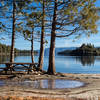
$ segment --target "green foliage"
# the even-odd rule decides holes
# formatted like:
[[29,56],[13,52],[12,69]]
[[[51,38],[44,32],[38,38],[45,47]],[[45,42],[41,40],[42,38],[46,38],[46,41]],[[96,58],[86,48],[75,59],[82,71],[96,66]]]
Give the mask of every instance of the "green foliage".
[[[41,17],[42,19],[41,14],[42,14],[40,10],[37,10],[40,8],[38,6],[40,1],[42,0],[37,0],[39,1],[35,0],[37,1],[31,1],[25,10],[24,15],[24,16],[28,18],[24,21],[26,21],[24,24],[24,26],[22,30],[24,31],[22,33],[25,39],[31,41],[32,37],[32,33],[33,34],[37,33],[33,31],[35,30],[34,29],[38,27],[41,27]],[[37,7],[36,7],[32,4],[37,3]],[[27,10],[28,10],[31,9],[30,12],[27,12]],[[25,28],[24,29],[24,27],[25,27]],[[35,37],[34,36],[34,38],[35,38]]]
[[79,48],[82,49],[90,49],[88,50],[94,49],[94,44],[93,46],[90,42],[89,44],[81,44],[83,45]]
[[81,44],[83,45],[75,50],[72,50],[70,53],[70,54],[78,56],[96,56],[100,55],[100,50],[94,47],[94,44],[93,46],[90,42],[90,44]]
[[5,52],[10,53],[10,46],[6,46],[5,44],[1,44],[0,42],[0,53],[7,53]]
[[74,50],[66,50],[58,53],[58,54],[65,55],[78,56],[100,56],[100,48],[95,48],[94,45],[93,46],[90,42],[89,44],[83,44],[78,48],[77,48]]
[[[95,4],[96,0],[70,0],[69,2],[64,5],[65,4],[59,4],[61,8],[58,7],[58,12],[60,13],[57,13],[58,18],[60,15],[60,19],[61,20],[57,19],[57,22],[59,22],[58,24],[60,28],[59,27],[58,32],[60,29],[61,33],[60,35],[58,34],[56,35],[60,37],[61,36],[69,36],[75,33],[76,33],[75,37],[77,35],[83,34],[83,32],[88,36],[90,36],[91,33],[96,34],[98,32],[97,29],[97,25],[96,23],[100,18],[98,15],[97,11],[96,10]],[[67,0],[64,1],[67,2]]]
[[28,40],[30,40],[27,38],[31,38],[31,34],[33,34],[28,30],[23,30],[23,34],[25,39]]
[[[92,34],[90,33],[97,33],[97,27],[96,23],[99,19],[99,17],[95,9],[96,9],[95,4],[96,0],[63,0],[66,2],[64,3],[58,3],[57,6],[57,18],[56,23],[57,31],[60,31],[60,34],[56,34],[56,35],[65,36],[69,36],[69,34],[74,33],[75,33],[79,36],[74,35],[76,36],[76,39],[81,37],[80,36],[83,34],[85,34],[89,36]],[[43,16],[42,12],[42,8],[43,0],[15,0],[16,8],[16,28],[16,32],[19,32],[21,35],[23,32],[23,37],[24,35],[25,39],[31,39],[31,34],[33,34],[32,30],[38,26],[41,28],[41,20]],[[5,22],[9,21],[8,22],[7,24],[10,22],[9,19],[12,19],[12,0],[8,0],[6,1],[2,1],[0,7],[1,10],[3,10],[0,15],[1,15],[4,17],[2,18],[7,20],[3,22],[1,20],[0,23],[0,32],[2,29],[4,33],[5,29],[7,33],[8,30],[12,30],[13,29],[8,29],[8,26],[12,25],[13,24],[7,25],[5,25]],[[53,16],[54,4],[55,0],[49,1],[51,0],[44,0],[45,2],[46,11],[45,15],[46,19],[46,23],[49,25],[45,28],[48,28],[50,31],[51,29],[51,25]],[[8,18],[6,18],[2,15],[5,15]],[[22,20],[19,19],[21,18]],[[47,20],[50,19],[52,20]],[[45,31],[46,33],[46,30]]]
[[[10,52],[11,48],[11,46],[3,44],[0,43],[0,54],[4,54],[2,55],[6,54],[10,54],[11,50]],[[15,54],[26,54],[24,53],[29,54],[30,54],[30,50],[20,50],[16,48],[15,49]],[[34,51],[35,54],[37,54],[37,51]]]

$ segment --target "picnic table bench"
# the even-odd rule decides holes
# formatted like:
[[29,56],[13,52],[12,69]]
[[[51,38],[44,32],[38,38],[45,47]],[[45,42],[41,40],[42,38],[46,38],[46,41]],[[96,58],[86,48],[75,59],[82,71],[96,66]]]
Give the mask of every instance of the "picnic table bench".
[[11,72],[16,70],[14,69],[20,69],[27,70],[27,71],[29,75],[30,70],[31,72],[36,66],[37,68],[38,63],[29,63],[15,62],[11,63],[13,62],[3,62],[5,63],[0,63],[1,64],[5,64],[6,67],[4,68],[0,67],[0,69],[4,69],[4,70],[6,74],[9,69]]

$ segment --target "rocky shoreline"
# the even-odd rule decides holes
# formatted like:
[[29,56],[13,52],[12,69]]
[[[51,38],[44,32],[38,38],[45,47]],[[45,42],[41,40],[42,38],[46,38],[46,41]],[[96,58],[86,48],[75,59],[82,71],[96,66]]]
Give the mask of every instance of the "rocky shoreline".
[[[62,79],[73,80],[77,80],[85,83],[85,85],[81,87],[76,88],[54,89],[35,89],[31,87],[33,86],[15,85],[9,84],[1,86],[0,87],[0,100],[24,100],[24,99],[27,100],[39,100],[37,99],[42,100],[99,100],[100,94],[100,74],[71,74],[63,73],[59,73],[56,75],[46,75],[48,74],[40,75],[41,74],[37,75],[26,75],[28,74],[24,75],[23,74],[11,75],[0,75],[0,80],[4,80],[9,83],[10,82],[24,82],[26,80],[35,81],[33,80],[48,79]],[[6,98],[12,98],[14,99],[1,99],[5,97],[6,95]],[[33,98],[38,98],[36,99],[31,99]],[[17,98],[22,98],[20,99],[16,99]],[[15,99],[13,98],[15,97]]]

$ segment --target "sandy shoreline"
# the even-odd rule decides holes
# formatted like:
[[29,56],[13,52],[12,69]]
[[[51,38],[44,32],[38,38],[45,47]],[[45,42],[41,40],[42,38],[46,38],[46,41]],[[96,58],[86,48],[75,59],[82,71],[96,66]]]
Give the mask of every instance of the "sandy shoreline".
[[[0,80],[6,79],[7,82],[15,82],[15,81],[19,82],[23,81],[27,79],[27,80],[31,80],[32,81],[38,79],[61,79],[76,80],[81,81],[85,83],[85,86],[80,87],[76,88],[60,89],[51,89],[53,90],[45,89],[35,89],[30,86],[18,86],[16,85],[12,86],[11,84],[6,86],[0,86],[0,95],[1,97],[8,96],[26,97],[38,97],[55,98],[64,98],[62,99],[71,98],[75,98],[79,99],[81,98],[85,100],[99,100],[100,94],[100,74],[69,74],[63,73],[65,74],[56,75],[58,76],[52,75],[16,75],[16,77],[3,75],[0,75]],[[7,77],[7,79],[5,78]]]

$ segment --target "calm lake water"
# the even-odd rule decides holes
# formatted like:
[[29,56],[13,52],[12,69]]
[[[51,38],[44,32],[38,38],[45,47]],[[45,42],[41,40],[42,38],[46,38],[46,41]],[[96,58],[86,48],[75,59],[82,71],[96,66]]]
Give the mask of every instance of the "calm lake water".
[[[56,56],[55,59],[56,72],[71,73],[95,73],[93,74],[98,73],[100,73],[100,56],[90,56],[92,57],[88,56],[89,57],[85,56],[84,57],[82,56],[83,57],[71,56]],[[31,57],[29,56],[16,56],[15,58],[15,62],[31,62]],[[44,59],[44,68],[42,69],[47,70],[48,66],[48,56],[45,56]],[[2,62],[9,61],[9,57],[5,56],[0,56],[0,62]],[[38,60],[38,56],[35,56],[35,62],[39,61]],[[0,65],[0,67],[4,66],[5,65]]]

